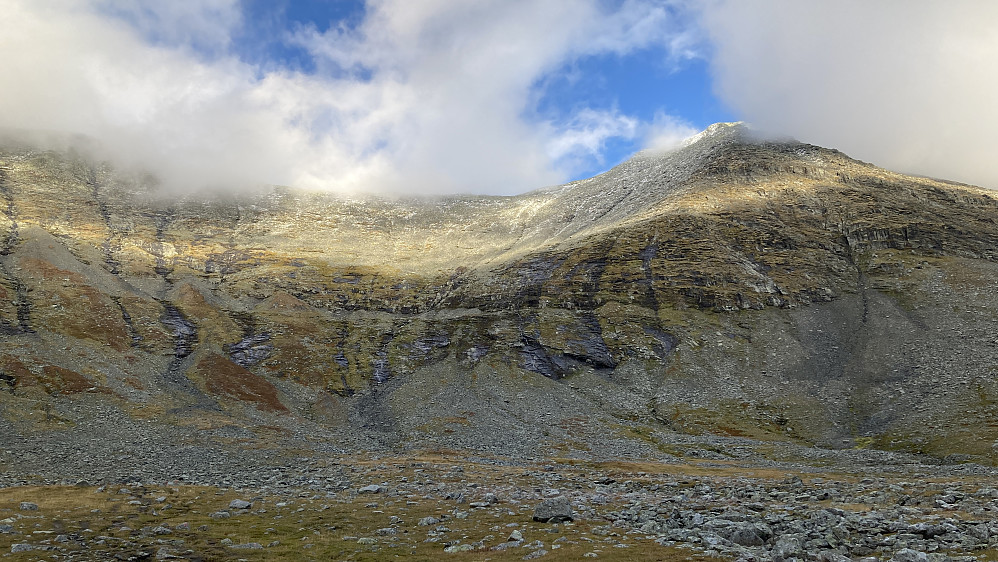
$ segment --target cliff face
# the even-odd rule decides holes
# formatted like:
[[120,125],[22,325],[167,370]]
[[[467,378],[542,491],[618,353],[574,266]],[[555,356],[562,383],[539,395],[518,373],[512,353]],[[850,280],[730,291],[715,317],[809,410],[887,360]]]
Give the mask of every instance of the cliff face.
[[361,437],[389,445],[487,447],[503,452],[531,446],[595,451],[603,440],[633,437],[633,425],[837,447],[879,447],[995,463],[998,453],[998,198],[987,190],[888,172],[822,148],[795,142],[756,140],[740,125],[715,125],[692,143],[668,154],[643,154],[596,178],[513,197],[463,197],[419,200],[368,198],[352,200],[280,188],[247,195],[169,201],[145,181],[72,155],[11,146],[0,154],[0,367],[4,415],[22,432],[47,431],[59,423],[77,423],[65,405],[99,401],[140,418],[182,425],[243,423],[319,427],[346,446],[364,446]]

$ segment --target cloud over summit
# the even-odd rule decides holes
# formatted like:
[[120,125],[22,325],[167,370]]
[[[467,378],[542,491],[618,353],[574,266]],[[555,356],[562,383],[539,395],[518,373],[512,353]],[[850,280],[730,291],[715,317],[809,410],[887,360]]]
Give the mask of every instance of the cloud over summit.
[[659,48],[667,56],[685,57],[684,30],[671,9],[659,2],[628,0],[612,6],[594,0],[565,2],[491,1],[462,4],[437,1],[379,0],[366,3],[363,19],[355,25],[335,24],[324,30],[308,25],[284,30],[281,40],[310,56],[314,72],[268,64],[252,64],[242,59],[230,40],[244,25],[239,3],[232,0],[138,4],[113,0],[2,0],[5,16],[0,23],[0,70],[10,86],[0,90],[0,126],[89,134],[125,163],[150,168],[168,185],[181,189],[266,182],[345,191],[453,192],[460,191],[511,193],[565,180],[583,158],[600,158],[602,144],[610,137],[638,138],[644,129],[634,118],[613,109],[581,107],[555,117],[535,112],[538,80],[576,58],[604,54],[625,55],[634,49]]
[[994,106],[998,83],[998,3],[981,0],[956,0],[944,2],[912,0],[800,2],[785,0],[725,0],[709,4],[702,18],[713,51],[712,60],[716,92],[742,118],[763,129],[786,133],[806,141],[840,149],[852,156],[904,172],[934,176],[998,188],[998,168],[993,164],[998,148],[998,109]]

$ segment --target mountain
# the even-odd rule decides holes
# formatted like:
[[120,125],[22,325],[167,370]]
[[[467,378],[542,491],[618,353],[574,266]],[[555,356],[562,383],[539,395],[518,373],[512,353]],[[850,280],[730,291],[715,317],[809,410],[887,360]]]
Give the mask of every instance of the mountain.
[[515,455],[618,456],[648,451],[681,456],[694,436],[723,439],[713,455],[730,456],[736,443],[826,449],[870,448],[917,454],[947,462],[998,463],[998,193],[970,186],[890,172],[815,145],[758,136],[741,124],[716,124],[673,152],[644,153],[594,178],[511,197],[462,196],[441,198],[345,197],[278,187],[248,193],[177,196],[159,192],[153,179],[123,172],[75,153],[9,143],[0,153],[0,366],[2,414],[21,440],[54,435],[128,435],[130,424],[153,424],[174,439],[193,435],[255,442],[261,448],[288,441],[341,451],[440,447]]

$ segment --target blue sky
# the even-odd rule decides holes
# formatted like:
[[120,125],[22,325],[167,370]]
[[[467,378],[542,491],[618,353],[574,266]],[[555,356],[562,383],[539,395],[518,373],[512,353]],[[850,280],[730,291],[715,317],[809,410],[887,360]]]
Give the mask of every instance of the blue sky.
[[265,0],[251,0],[243,3],[244,17],[244,27],[235,39],[236,47],[246,59],[314,72],[316,68],[311,56],[306,49],[283,40],[282,35],[298,28],[311,26],[324,33],[331,26],[345,25],[355,29],[361,22],[365,13],[364,1],[345,0],[292,1],[288,0],[269,1]]
[[0,0],[0,70],[7,86],[0,90],[0,127],[77,133],[97,140],[107,158],[122,166],[151,170],[168,187],[179,191],[276,183],[339,192],[451,193],[462,192],[510,194],[591,176],[643,149],[669,149],[713,122],[744,120],[762,129],[841,149],[856,157],[903,171],[998,187],[998,171],[991,163],[998,147],[993,92],[998,90],[998,74],[980,70],[998,67],[998,3],[977,1],[747,0],[319,0],[197,0],[166,2],[123,0]]

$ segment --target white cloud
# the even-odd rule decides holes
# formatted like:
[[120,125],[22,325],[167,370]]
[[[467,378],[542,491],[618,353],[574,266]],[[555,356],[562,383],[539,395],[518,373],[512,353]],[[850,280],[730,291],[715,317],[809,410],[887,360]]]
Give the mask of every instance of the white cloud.
[[567,169],[579,163],[580,150],[595,156],[608,136],[633,137],[634,119],[582,107],[568,119],[550,120],[529,117],[533,85],[542,76],[575,57],[598,53],[625,53],[645,46],[667,44],[678,31],[665,25],[668,11],[657,3],[625,2],[619,11],[604,14],[596,2],[543,2],[498,0],[468,3],[385,0],[369,3],[366,21],[356,29],[335,28],[323,33],[305,29],[296,39],[311,51],[333,76],[349,76],[336,82],[360,93],[357,106],[337,109],[338,115],[351,115],[358,130],[337,144],[352,143],[363,153],[375,146],[393,166],[384,183],[430,190],[468,189],[508,193],[565,179]]
[[571,161],[587,157],[595,158],[599,163],[603,163],[602,154],[606,140],[613,138],[631,139],[635,137],[639,124],[636,119],[621,114],[617,111],[601,111],[586,109],[576,113],[569,122],[551,132],[551,139],[547,145],[547,152],[554,161]]
[[134,30],[120,21],[101,16],[80,2],[41,2],[29,4],[4,1],[0,32],[0,70],[7,86],[0,90],[0,122],[3,126],[35,130],[40,129],[86,134],[100,141],[107,153],[126,165],[148,167],[167,184],[180,189],[222,184],[253,184],[281,175],[284,142],[293,136],[265,96],[261,99],[252,68],[226,57],[210,63],[198,62],[185,51],[151,46],[142,41]]
[[683,141],[699,132],[698,130],[683,120],[660,111],[655,116],[653,122],[647,126],[644,135],[645,139],[644,146],[651,150],[668,150],[676,148],[682,145]]
[[703,22],[714,46],[713,66],[718,94],[745,119],[760,128],[791,134],[803,140],[841,149],[853,156],[901,171],[954,179],[998,188],[998,168],[993,164],[998,148],[998,113],[995,109],[995,93],[998,89],[998,3],[982,0],[954,0],[943,2],[924,0],[801,2],[786,0],[746,1],[724,0],[712,3],[704,12]]
[[660,47],[676,60],[690,56],[688,38],[671,3],[653,0],[626,0],[612,10],[597,0],[550,1],[504,0],[458,3],[442,0],[371,0],[364,19],[356,28],[302,29],[293,38],[315,58],[316,74],[246,64],[231,51],[231,36],[240,27],[242,15],[237,1],[134,3],[117,0],[0,0],[0,70],[6,86],[0,90],[0,126],[80,132],[96,138],[121,161],[153,170],[169,187],[193,189],[206,185],[276,183],[337,190],[387,190],[407,192],[477,192],[512,193],[564,180],[581,157],[599,158],[603,143],[612,136],[634,138],[639,127],[633,117],[582,107],[573,115],[544,119],[533,111],[538,80],[575,58],[602,53],[626,54],[639,48]]

